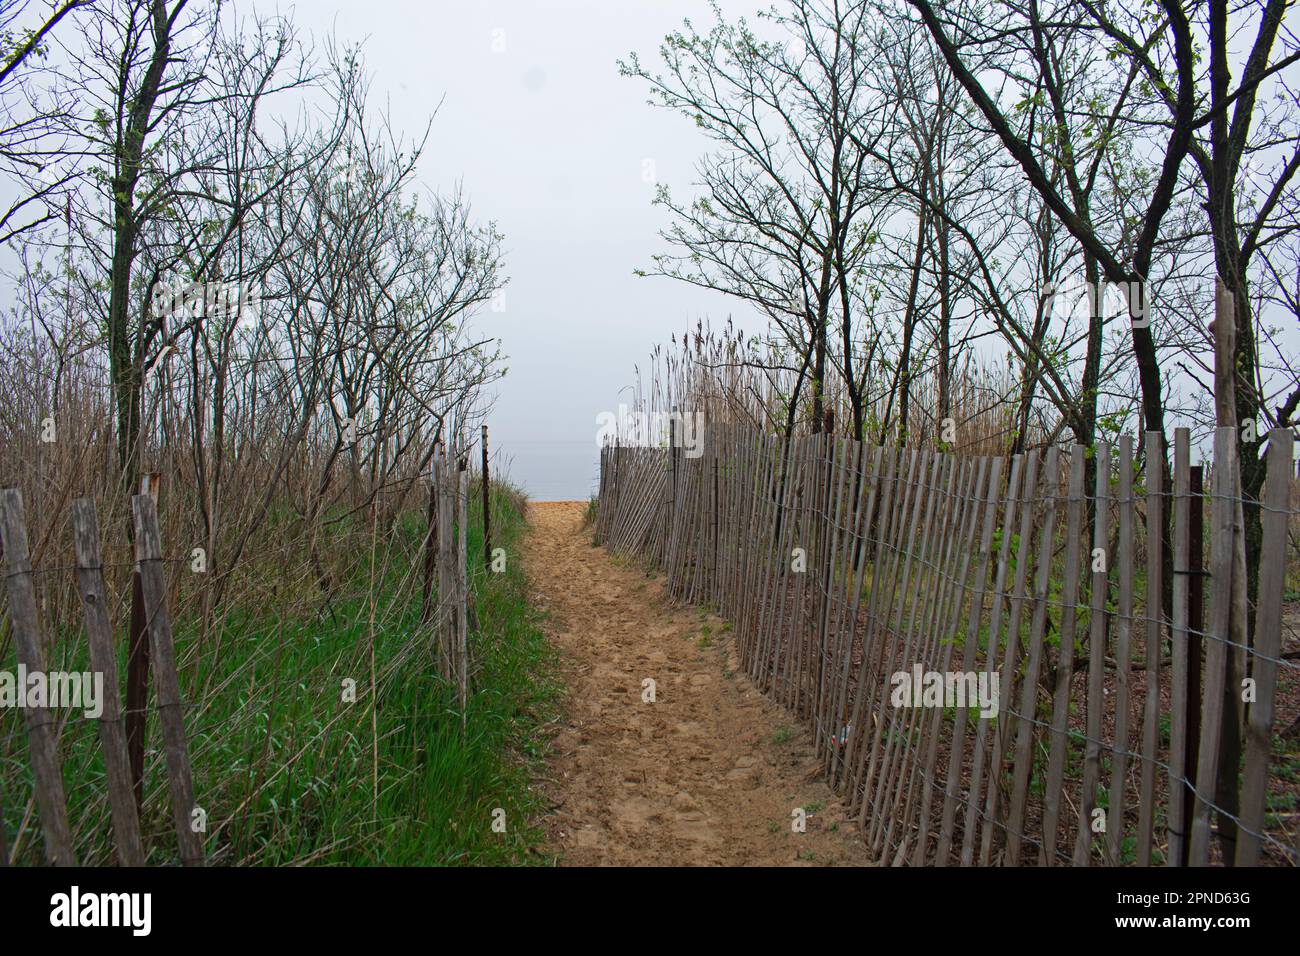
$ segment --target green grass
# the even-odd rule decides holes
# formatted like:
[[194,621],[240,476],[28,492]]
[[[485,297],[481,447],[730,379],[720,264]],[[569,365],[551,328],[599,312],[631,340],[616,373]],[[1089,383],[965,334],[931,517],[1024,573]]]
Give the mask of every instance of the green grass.
[[[552,653],[541,632],[539,617],[528,607],[526,584],[517,556],[524,518],[512,511],[506,521],[495,524],[493,547],[504,547],[516,560],[508,560],[506,573],[475,576],[474,597],[480,631],[474,644],[476,680],[462,728],[451,688],[438,682],[424,667],[413,668],[388,694],[381,709],[382,771],[379,825],[367,827],[372,793],[370,788],[337,788],[324,808],[326,819],[372,835],[333,856],[335,862],[391,865],[510,864],[544,861],[537,852],[543,836],[533,822],[543,810],[540,796],[530,785],[547,750],[541,727],[558,712],[559,686],[554,674]],[[469,555],[481,552],[481,534],[470,528]],[[503,809],[505,832],[493,831],[493,813]]]
[[[481,569],[482,524],[477,501],[471,506],[467,540],[477,629],[470,634],[472,693],[462,718],[453,687],[437,678],[431,635],[419,625],[421,598],[417,572],[423,519],[412,513],[395,530],[389,562],[377,561],[372,608],[369,556],[363,546],[340,596],[326,607],[302,600],[289,609],[239,606],[221,618],[219,654],[212,650],[216,634],[201,639],[193,616],[178,608],[175,631],[196,800],[208,817],[203,846],[209,859],[219,863],[436,865],[544,863],[536,820],[545,807],[531,785],[546,751],[545,727],[558,714],[560,687],[538,614],[530,608],[518,554],[525,527],[520,495],[503,488],[493,499],[493,546],[507,550],[506,572],[492,575]],[[114,862],[103,788],[103,761],[94,724],[77,716],[65,725],[62,741],[65,785],[77,856],[84,863]],[[20,714],[8,709],[0,714],[0,823],[19,863],[41,863],[41,840],[34,820],[19,834],[32,786]],[[143,827],[150,864],[176,862],[157,713],[150,720]],[[86,669],[84,636],[62,642],[61,669]],[[339,548],[369,539],[340,528]],[[355,680],[355,703],[343,700],[343,681]],[[504,810],[505,832],[493,830],[493,813]],[[370,694],[372,635],[377,694]]]

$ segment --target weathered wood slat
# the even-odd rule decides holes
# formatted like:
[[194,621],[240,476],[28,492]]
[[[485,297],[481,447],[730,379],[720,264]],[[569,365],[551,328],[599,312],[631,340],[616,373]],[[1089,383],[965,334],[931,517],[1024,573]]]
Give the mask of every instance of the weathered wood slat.
[[[1001,489],[1002,459],[993,459],[983,507],[983,526],[980,538],[976,573],[972,585],[967,631],[964,644],[961,671],[974,674],[979,640],[979,632],[987,589],[990,558],[997,512],[997,499]],[[951,852],[958,787],[964,760],[971,706],[968,697],[957,708],[947,762],[944,804],[940,822],[940,831],[936,854],[936,865],[946,866]],[[973,806],[976,800],[973,794],[967,798]]]
[[[1086,699],[1084,775],[1082,780],[1073,862],[1076,867],[1089,864],[1093,814],[1096,805],[1100,774],[1101,737],[1106,699],[1104,689],[1107,627],[1106,610],[1109,587],[1109,569],[1114,557],[1109,554],[1110,482],[1110,447],[1102,444],[1095,449],[1094,525],[1090,587],[1089,632],[1089,657]],[[1067,686],[1067,704],[1070,694]]]
[[[46,673],[46,667],[40,633],[22,496],[16,488],[0,490],[0,538],[10,603],[11,624],[18,661],[29,673]],[[33,779],[44,838],[46,860],[53,866],[76,866],[68,817],[58,744],[58,720],[56,708],[24,707],[23,714],[29,740]]]
[[[916,556],[923,574],[909,607],[907,628],[894,642],[902,644],[896,667],[891,663],[878,677],[886,693],[892,693],[892,679],[894,670],[911,670],[915,664],[930,665],[939,645],[935,625],[951,582],[950,561],[960,535],[963,505],[975,471],[971,463],[947,454],[936,455],[925,503],[927,515],[923,526],[922,549]],[[906,861],[911,844],[909,824],[923,748],[910,746],[912,741],[924,742],[924,710],[913,706],[901,710],[881,699],[881,726],[889,715],[888,736],[880,778],[894,781],[890,788],[880,787],[882,796],[878,798],[879,834],[874,844],[878,851],[888,846],[890,863]],[[949,477],[945,486],[940,479],[945,473]],[[939,520],[931,524],[931,515],[939,515]]]
[[1175,430],[1174,504],[1171,626],[1172,635],[1169,777],[1166,797],[1168,825],[1167,866],[1178,866],[1182,863],[1189,831],[1189,823],[1185,814],[1184,789],[1186,784],[1187,704],[1192,691],[1189,687],[1189,543],[1190,509],[1202,507],[1200,500],[1193,502],[1190,495],[1190,432],[1186,427]]
[[850,600],[845,623],[841,665],[835,712],[843,717],[842,739],[831,772],[833,785],[840,783],[842,774],[847,767],[851,741],[863,728],[855,728],[851,722],[855,701],[850,692],[853,654],[866,567],[867,535],[879,488],[878,482],[880,451],[878,447],[870,449],[863,443],[857,443],[860,451],[858,470],[855,480],[858,484],[858,508],[854,520],[853,541],[849,566],[845,572],[849,578]]
[[1002,790],[1002,760],[1011,740],[1015,740],[1015,707],[1010,705],[1015,696],[1015,664],[1021,656],[1021,623],[1022,611],[1030,598],[1028,590],[1028,574],[1034,553],[1034,496],[1039,485],[1039,451],[1033,449],[1024,464],[1024,488],[1019,535],[1021,539],[1015,560],[1015,582],[1011,596],[1011,611],[1006,628],[1006,647],[1002,653],[1002,677],[1001,712],[998,716],[997,730],[993,736],[993,755],[989,764],[989,781],[988,796],[984,803],[984,826],[980,834],[979,862],[981,867],[991,864],[993,856],[993,836],[998,828]]
[[1047,503],[1038,545],[1038,561],[1033,594],[1034,608],[1031,625],[1028,657],[1022,691],[1014,757],[1014,776],[1008,814],[1005,824],[1006,836],[1006,864],[1018,865],[1022,840],[1029,781],[1032,768],[1032,749],[1036,726],[1038,683],[1042,665],[1044,629],[1048,609],[1057,504],[1059,492],[1059,452],[1053,447],[1047,454],[1044,469],[1044,493]]
[[[1019,659],[1022,610],[1029,598],[1027,589],[1028,573],[1032,560],[1033,527],[1035,512],[1033,496],[1037,491],[1039,455],[1035,449],[1027,454],[1020,512],[1019,542],[1015,580],[1003,659],[998,728],[992,735],[993,750],[990,762],[988,795],[986,799],[979,860],[981,866],[991,865],[994,833],[998,823],[1003,786],[1002,764],[1008,742],[1013,741],[1016,721],[1015,707],[1011,706],[1016,688],[1016,665]],[[1007,534],[1009,539],[1012,525],[1008,523]]]
[[1119,864],[1122,840],[1125,832],[1125,786],[1127,775],[1127,759],[1131,744],[1129,735],[1130,685],[1134,599],[1134,552],[1133,439],[1125,434],[1119,441],[1118,480],[1117,498],[1119,507],[1117,573],[1119,592],[1115,628],[1116,632],[1115,707],[1115,729],[1111,749],[1111,782],[1107,809],[1106,864],[1113,866]]
[[1050,748],[1044,797],[1043,840],[1040,862],[1044,865],[1055,865],[1058,830],[1069,741],[1067,729],[1073,672],[1074,649],[1080,577],[1079,551],[1084,542],[1083,533],[1085,510],[1084,486],[1086,448],[1075,444],[1071,453],[1065,546],[1065,563],[1060,612],[1058,657],[1050,734]]
[[[918,492],[917,467],[920,456],[915,450],[900,451],[898,478],[902,487],[896,492],[891,540],[886,553],[876,558],[884,570],[873,586],[873,600],[877,613],[869,640],[876,649],[876,667],[873,672],[873,685],[879,687],[878,720],[885,733],[874,736],[871,757],[864,779],[868,794],[864,807],[871,807],[872,817],[868,840],[877,854],[893,816],[883,806],[891,781],[887,768],[893,764],[898,726],[905,716],[889,705],[889,676],[895,669],[910,664],[901,656],[909,652],[900,627],[905,603],[900,603],[899,573],[902,567],[903,542],[910,516],[912,527],[922,499]],[[905,476],[902,468],[907,463]]]
[[[1005,592],[1024,465],[1024,455],[1014,455],[1012,460],[1002,512],[1001,539],[993,587],[984,670],[990,688],[996,679],[999,688],[998,714],[1010,696],[1005,689],[1010,679],[1009,666],[1004,664],[1002,674],[998,673],[997,666]],[[959,864],[964,867],[973,865],[977,817],[986,775],[986,752],[989,746],[989,731],[992,718],[981,714],[976,731],[971,777],[972,785],[967,797]],[[995,757],[990,774],[990,791],[996,790],[998,764]],[[1008,648],[1014,642],[1008,634]]]
[[[942,661],[938,670],[946,673],[952,670],[953,649],[964,598],[968,594],[971,557],[975,550],[979,514],[988,476],[989,458],[978,458],[976,462],[976,479],[964,502],[966,515],[957,555],[957,569],[952,578],[946,624],[933,630],[932,645],[942,641]],[[925,736],[925,768],[921,775],[923,781],[914,865],[926,863],[929,843],[932,836],[931,819],[932,802],[939,783],[937,777],[938,755],[944,720],[944,707],[929,708],[932,713],[921,715]],[[911,820],[911,789],[904,811],[904,822]]]
[[1234,555],[1234,501],[1236,465],[1236,428],[1222,426],[1215,430],[1212,515],[1210,580],[1212,585],[1210,616],[1206,635],[1205,670],[1203,685],[1201,733],[1198,748],[1196,790],[1189,844],[1189,864],[1202,867],[1209,862],[1212,807],[1219,767],[1220,741],[1224,711],[1224,692],[1228,668],[1228,643],[1231,638],[1231,619]]
[[174,823],[177,832],[181,861],[186,866],[202,865],[204,861],[202,845],[193,824],[193,815],[196,807],[182,703],[162,561],[162,553],[155,502],[150,495],[134,495],[132,499],[136,556],[140,571],[155,683],[155,694],[163,735]]
[[910,670],[912,661],[923,654],[918,648],[916,622],[919,599],[928,595],[924,590],[914,593],[909,583],[915,570],[926,570],[922,554],[917,551],[918,515],[930,509],[935,496],[925,494],[924,483],[928,469],[931,483],[943,465],[942,456],[923,449],[914,460],[917,467],[909,469],[899,512],[898,528],[900,533],[891,546],[884,591],[877,600],[881,600],[882,629],[877,642],[880,646],[879,665],[872,680],[880,688],[875,717],[877,735],[881,741],[880,760],[866,777],[872,787],[870,800],[873,814],[869,839],[874,852],[884,858],[890,857],[890,851],[881,848],[893,846],[895,813],[907,751],[902,740],[910,737],[912,712],[894,707],[891,698],[892,673],[904,669]]
[[110,810],[118,857],[123,866],[143,866],[145,861],[137,810],[134,797],[119,692],[119,675],[103,577],[97,517],[93,499],[80,497],[73,502],[72,515],[78,581],[85,621],[91,666],[103,679],[102,711],[98,720]]
[[1136,839],[1136,861],[1139,866],[1150,866],[1155,813],[1155,782],[1159,756],[1160,679],[1163,603],[1164,481],[1164,441],[1161,432],[1149,431],[1145,434],[1146,526],[1147,579],[1145,601],[1145,659],[1146,663],[1141,754],[1142,761],[1139,790],[1139,815]]
[[468,704],[469,686],[469,660],[467,607],[468,597],[467,562],[467,544],[469,481],[469,473],[463,462],[456,475],[456,495],[457,527],[454,574],[457,666],[457,683],[463,723]]
[[[1255,683],[1255,700],[1248,708],[1246,724],[1246,750],[1240,801],[1240,817],[1235,860],[1236,866],[1251,866],[1258,862],[1263,827],[1268,768],[1272,753],[1272,730],[1275,712],[1278,659],[1281,649],[1282,602],[1286,567],[1284,560],[1270,560],[1261,563],[1254,634],[1255,644],[1251,676]],[[1260,552],[1265,555],[1285,554],[1289,512],[1290,479],[1293,457],[1293,438],[1289,429],[1279,428],[1270,431],[1267,458],[1267,473],[1262,504],[1263,539]]]
[[892,504],[895,485],[893,475],[897,456],[889,449],[881,448],[876,459],[876,481],[878,497],[878,510],[867,517],[864,533],[863,561],[872,565],[870,591],[862,640],[862,659],[858,665],[856,698],[850,723],[853,729],[846,747],[844,762],[851,813],[857,815],[864,804],[865,787],[861,781],[867,754],[879,744],[877,694],[884,694],[879,685],[869,682],[873,665],[872,624],[876,613],[878,584],[881,566],[875,537],[870,533],[873,526],[880,534],[893,510]]
[[[925,494],[925,477],[928,465],[932,480],[940,464],[938,456],[924,450],[915,454],[909,467],[900,516],[900,535],[893,546],[884,613],[893,617],[893,624],[881,633],[882,651],[887,654],[877,678],[882,689],[880,725],[885,728],[886,740],[879,771],[876,776],[876,818],[873,822],[874,844],[877,848],[891,839],[890,784],[902,777],[893,771],[897,761],[901,761],[904,749],[900,741],[911,713],[891,706],[885,709],[885,700],[891,691],[891,675],[897,670],[911,667],[915,654],[915,626],[917,603],[909,585],[914,568],[921,566],[916,541],[922,523],[920,517],[932,497]],[[906,530],[906,545],[901,533]]]

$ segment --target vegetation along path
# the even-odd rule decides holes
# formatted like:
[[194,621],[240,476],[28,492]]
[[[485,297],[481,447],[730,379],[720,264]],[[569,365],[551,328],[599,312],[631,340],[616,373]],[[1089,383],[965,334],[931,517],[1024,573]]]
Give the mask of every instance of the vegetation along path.
[[[809,738],[781,708],[765,698],[737,668],[726,622],[699,609],[671,607],[659,580],[595,547],[583,525],[583,503],[532,503],[524,560],[537,605],[548,615],[547,632],[562,654],[569,693],[567,716],[554,742],[551,802],[555,805],[547,824],[552,847],[563,865],[693,865],[864,864],[869,861],[853,824],[845,819],[841,803],[823,781]],[[796,807],[806,814],[805,832],[793,832]],[[654,702],[647,701],[645,680],[654,680]]]

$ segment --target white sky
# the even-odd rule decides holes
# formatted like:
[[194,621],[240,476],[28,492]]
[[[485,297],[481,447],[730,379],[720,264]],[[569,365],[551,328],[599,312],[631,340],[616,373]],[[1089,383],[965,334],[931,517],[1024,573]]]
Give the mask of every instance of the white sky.
[[[420,175],[435,190],[462,180],[476,219],[495,220],[505,239],[507,286],[504,314],[484,310],[476,324],[483,333],[501,338],[510,368],[489,421],[495,441],[576,440],[595,442],[597,412],[617,409],[621,392],[653,346],[707,316],[720,323],[731,313],[747,332],[759,330],[751,312],[722,296],[662,278],[637,278],[632,272],[668,247],[657,235],[668,219],[652,202],[653,186],[642,179],[643,161],[652,159],[656,175],[678,195],[690,193],[695,161],[709,146],[685,117],[648,106],[645,83],[618,76],[616,60],[636,51],[647,66],[657,64],[660,40],[690,15],[701,28],[713,20],[704,0],[301,0],[291,8],[295,23],[318,36],[333,30],[343,41],[364,41],[363,52],[377,105],[386,94],[395,127],[415,134],[441,100]],[[722,0],[727,17],[752,16],[762,3]],[[276,8],[259,0],[256,8],[269,12]],[[494,52],[494,40],[504,40],[504,52]]]

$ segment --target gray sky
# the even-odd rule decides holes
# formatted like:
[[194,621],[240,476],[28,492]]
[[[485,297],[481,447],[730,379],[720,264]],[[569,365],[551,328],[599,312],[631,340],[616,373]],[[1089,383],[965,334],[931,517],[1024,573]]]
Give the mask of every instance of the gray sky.
[[[477,327],[502,339],[510,367],[489,425],[496,440],[594,441],[596,413],[617,408],[620,393],[654,345],[708,315],[720,322],[732,313],[748,332],[755,328],[752,314],[724,297],[663,278],[636,278],[632,269],[649,266],[651,255],[667,247],[657,234],[667,221],[663,211],[651,206],[653,187],[641,176],[646,159],[675,195],[689,192],[695,161],[708,145],[685,117],[649,107],[644,83],[618,76],[616,60],[636,50],[648,66],[658,62],[658,43],[688,15],[702,27],[713,18],[704,0],[433,0],[309,0],[293,6],[294,22],[318,35],[334,29],[341,40],[361,40],[377,103],[386,95],[395,125],[414,134],[441,99],[421,171],[423,181],[437,189],[462,180],[477,219],[494,220],[505,237],[507,285],[504,314],[483,311]],[[763,4],[740,0],[724,0],[728,17],[749,16]]]

